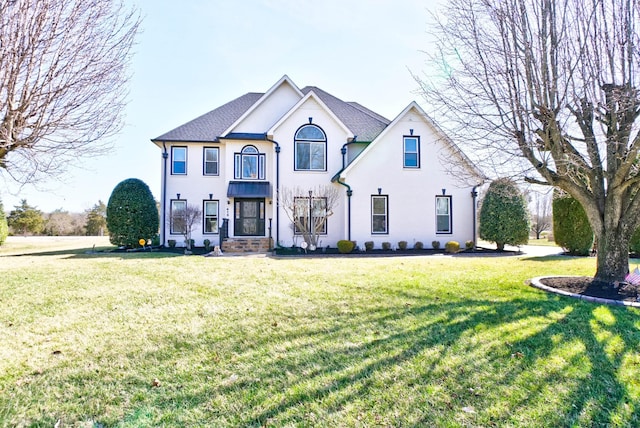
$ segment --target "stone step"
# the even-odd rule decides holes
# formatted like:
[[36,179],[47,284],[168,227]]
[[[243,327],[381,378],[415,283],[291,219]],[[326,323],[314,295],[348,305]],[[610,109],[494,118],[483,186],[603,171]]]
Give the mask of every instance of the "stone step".
[[270,238],[229,238],[223,242],[221,248],[223,252],[241,253],[244,252],[268,252],[272,247]]

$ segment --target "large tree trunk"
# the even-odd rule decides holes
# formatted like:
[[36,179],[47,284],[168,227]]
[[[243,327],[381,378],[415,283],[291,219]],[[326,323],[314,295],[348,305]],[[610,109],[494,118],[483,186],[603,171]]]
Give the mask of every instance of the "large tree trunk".
[[628,250],[630,237],[623,233],[617,228],[611,228],[597,234],[597,270],[595,276],[596,280],[609,283],[616,281],[623,281],[629,270],[629,254]]

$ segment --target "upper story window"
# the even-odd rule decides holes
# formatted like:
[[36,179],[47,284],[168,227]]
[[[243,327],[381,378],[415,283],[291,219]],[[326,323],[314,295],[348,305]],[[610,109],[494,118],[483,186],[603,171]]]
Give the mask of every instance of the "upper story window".
[[403,166],[406,168],[420,168],[420,138],[412,136],[405,136],[403,143]]
[[316,125],[309,124],[299,128],[295,135],[295,170],[327,171],[326,160],[327,140],[324,131]]
[[452,233],[451,198],[451,196],[436,196],[436,219],[437,233]]
[[171,174],[176,175],[187,175],[187,147],[181,147],[175,146],[171,148]]
[[242,150],[240,153],[235,153],[235,158],[234,179],[263,180],[265,179],[265,154],[259,152],[255,146],[247,145]]
[[219,175],[219,148],[215,147],[205,147],[203,156],[204,160],[203,171],[204,175]]

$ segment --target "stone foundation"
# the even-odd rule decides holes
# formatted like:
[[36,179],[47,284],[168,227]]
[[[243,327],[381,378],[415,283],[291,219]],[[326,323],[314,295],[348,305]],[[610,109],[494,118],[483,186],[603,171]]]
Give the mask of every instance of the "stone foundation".
[[246,252],[268,252],[272,247],[271,238],[229,238],[223,242],[221,248],[223,252],[239,253]]

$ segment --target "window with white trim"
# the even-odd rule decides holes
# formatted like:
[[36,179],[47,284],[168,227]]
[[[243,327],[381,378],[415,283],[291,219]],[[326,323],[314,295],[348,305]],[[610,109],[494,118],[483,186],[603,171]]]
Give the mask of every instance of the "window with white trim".
[[371,200],[371,222],[372,226],[371,228],[372,234],[388,234],[388,195],[372,195]]
[[171,200],[170,213],[170,234],[184,234],[186,230],[186,216],[187,200]]
[[204,175],[219,175],[219,148],[215,147],[205,147],[203,155],[203,171]]
[[452,226],[451,203],[451,196],[436,196],[436,233],[452,233]]
[[295,155],[294,170],[327,171],[326,158],[327,140],[324,132],[320,127],[311,124],[300,127],[295,135]]
[[208,234],[214,234],[218,233],[218,214],[219,200],[208,200],[203,202],[203,233]]
[[173,146],[171,149],[171,175],[187,175],[187,147]]
[[420,168],[420,138],[416,136],[405,136],[403,139],[403,166],[406,168]]
[[294,225],[294,234],[302,234],[304,229],[319,234],[327,234],[327,212],[326,208],[327,202],[327,198],[323,197],[313,197],[310,204],[309,197],[295,197],[294,202],[295,211],[294,216],[295,220]]
[[252,145],[248,145],[244,147],[240,153],[235,153],[235,158],[234,179],[260,180],[264,180],[265,176],[265,153],[260,153],[256,147]]

